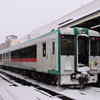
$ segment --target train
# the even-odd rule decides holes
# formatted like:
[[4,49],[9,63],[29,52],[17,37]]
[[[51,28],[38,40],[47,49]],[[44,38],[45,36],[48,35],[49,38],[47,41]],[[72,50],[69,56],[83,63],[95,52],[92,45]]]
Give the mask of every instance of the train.
[[35,38],[30,39],[26,41],[10,47],[0,51],[0,66],[5,69],[9,70],[15,70],[18,72],[24,73],[24,72],[32,76],[33,78],[49,84],[53,84],[61,86],[66,85],[84,85],[92,83],[96,83],[98,80],[98,75],[100,72],[100,33],[97,32],[86,28],[76,27],[71,28],[63,27],[55,30],[53,30],[45,34],[40,35]]

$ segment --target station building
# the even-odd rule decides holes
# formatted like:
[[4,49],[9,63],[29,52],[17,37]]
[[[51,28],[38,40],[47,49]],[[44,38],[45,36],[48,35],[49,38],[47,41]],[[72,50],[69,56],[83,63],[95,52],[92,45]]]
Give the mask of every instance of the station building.
[[[8,43],[9,45],[10,47],[13,43],[14,46],[14,43],[20,43],[21,41],[25,41],[27,40],[41,35],[52,31],[57,29],[61,27],[82,27],[87,28],[100,32],[100,0],[94,0],[94,1],[74,11],[68,14],[53,22],[47,25],[36,30],[33,30],[30,32],[20,40],[16,38],[15,37],[7,40],[6,38],[5,43],[3,43],[0,45],[0,49],[2,49],[8,47]],[[13,41],[9,43],[8,42],[10,41]],[[10,37],[12,37],[11,35]]]
[[36,30],[31,31],[26,37],[28,39],[30,35],[30,39],[31,38],[47,33],[60,27],[82,27],[87,28],[98,31],[99,33],[100,31],[100,0],[94,0],[94,1],[74,11],[68,14],[63,17],[62,17],[59,19],[47,25]]

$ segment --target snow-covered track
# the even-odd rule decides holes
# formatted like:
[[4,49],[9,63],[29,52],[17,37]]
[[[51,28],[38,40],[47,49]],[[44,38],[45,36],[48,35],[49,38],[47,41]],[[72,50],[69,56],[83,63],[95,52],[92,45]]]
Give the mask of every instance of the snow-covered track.
[[[62,100],[75,100],[62,94],[56,92],[52,90],[47,89],[36,84],[34,84],[23,79],[17,76],[15,76],[6,71],[0,69],[0,73],[4,75],[14,81],[25,86],[32,86],[36,88],[36,90],[46,95],[56,97],[60,98]],[[0,77],[6,80],[6,81],[11,82],[5,78],[2,77],[4,76]],[[16,84],[12,83],[13,84],[16,86],[18,86]],[[41,92],[42,91],[44,92]],[[48,94],[49,94],[50,95],[48,95]]]
[[[15,80],[13,81],[13,77],[12,79],[8,78],[17,84],[22,84],[23,87],[25,84],[25,87],[31,87],[35,88],[36,91],[39,92],[44,95],[49,97],[50,98],[55,97],[61,100],[90,100],[88,99],[95,100],[100,100],[100,88],[92,86],[91,84],[91,86],[87,86],[83,89],[74,89],[70,88],[69,90],[69,88],[65,86],[66,87],[59,87],[51,85],[45,84],[41,82],[39,82],[30,78],[26,76],[24,76],[11,72],[0,69],[0,71],[4,72],[10,75],[13,75],[10,77],[14,76],[21,79],[22,80],[24,81],[20,83],[19,79],[16,79],[16,83]],[[7,77],[8,77],[8,75],[4,75]]]

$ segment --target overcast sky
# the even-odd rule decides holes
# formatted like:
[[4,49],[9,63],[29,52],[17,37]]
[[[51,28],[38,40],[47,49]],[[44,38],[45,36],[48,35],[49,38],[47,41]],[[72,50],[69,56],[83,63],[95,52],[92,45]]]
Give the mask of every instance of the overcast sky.
[[20,38],[27,34],[31,31],[41,27],[50,23],[51,22],[60,18],[77,9],[95,0],[0,0],[0,43],[5,42],[5,40],[6,36],[11,35],[15,35],[19,37]]

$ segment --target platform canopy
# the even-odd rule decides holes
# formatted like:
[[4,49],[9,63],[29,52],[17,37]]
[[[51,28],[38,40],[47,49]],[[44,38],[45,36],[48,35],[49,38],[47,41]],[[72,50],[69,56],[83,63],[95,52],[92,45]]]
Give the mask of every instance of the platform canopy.
[[94,0],[94,1],[74,11],[58,19],[47,25],[35,30],[33,30],[27,35],[22,38],[24,39],[28,39],[30,35],[30,38],[36,37],[44,34],[57,29],[61,27],[80,27],[87,28],[98,31],[99,33],[100,31],[100,0]]
[[61,19],[59,19],[63,21],[61,22],[60,20],[59,27],[67,27],[65,26],[71,27],[78,26],[79,27],[83,27],[95,30],[100,32],[100,0],[94,0],[94,1],[87,5],[69,14],[65,16]]

